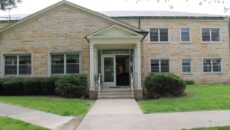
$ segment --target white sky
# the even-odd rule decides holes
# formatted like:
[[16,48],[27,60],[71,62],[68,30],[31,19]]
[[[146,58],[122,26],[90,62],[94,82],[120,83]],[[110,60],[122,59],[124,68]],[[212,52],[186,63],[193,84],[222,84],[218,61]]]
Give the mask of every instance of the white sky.
[[[185,2],[188,0],[159,0],[162,1],[158,3],[157,0],[140,0],[138,3],[137,0],[67,0],[69,1],[87,8],[97,11],[116,11],[133,10],[151,10],[170,11],[191,12],[197,13],[216,14],[221,14],[230,15],[230,10],[226,13],[224,13],[224,6],[229,7],[230,7],[230,0],[225,0],[225,4],[213,3],[215,2],[214,1],[218,1],[220,0],[210,0],[213,1],[210,5],[208,2],[199,6],[199,2],[205,0],[189,0],[189,2]],[[22,0],[22,3],[21,3],[17,5],[18,7],[11,10],[11,14],[31,14],[46,7],[51,5],[60,1],[61,0]],[[8,15],[8,11],[0,11],[0,16],[7,15]],[[173,5],[173,9],[170,9],[170,5]],[[165,1],[170,1],[168,2],[163,2]]]

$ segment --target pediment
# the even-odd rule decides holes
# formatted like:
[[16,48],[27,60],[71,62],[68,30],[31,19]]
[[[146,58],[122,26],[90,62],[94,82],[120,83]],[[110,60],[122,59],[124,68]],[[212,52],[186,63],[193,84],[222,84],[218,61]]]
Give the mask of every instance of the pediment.
[[96,32],[86,37],[89,39],[92,38],[116,38],[131,37],[143,37],[143,36],[135,32],[119,26],[117,25],[113,25],[111,26]]

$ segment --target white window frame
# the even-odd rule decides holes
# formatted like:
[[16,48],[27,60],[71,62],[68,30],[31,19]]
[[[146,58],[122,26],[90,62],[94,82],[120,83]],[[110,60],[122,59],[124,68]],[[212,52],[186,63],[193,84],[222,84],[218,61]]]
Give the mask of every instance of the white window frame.
[[[202,69],[203,73],[210,74],[216,74],[224,72],[223,71],[223,58],[217,57],[206,57],[202,58]],[[213,72],[213,63],[212,65],[213,60],[212,62],[213,59],[220,59],[221,61],[220,66],[221,64],[221,71],[219,72]],[[211,61],[211,72],[204,72],[204,60],[206,59],[210,59]]]
[[[55,76],[70,75],[76,75],[81,74],[81,67],[82,59],[81,61],[82,57],[81,59],[81,53],[79,52],[49,52],[49,57],[48,66],[49,72],[48,76]],[[79,56],[79,73],[66,73],[66,68],[67,70],[66,65],[66,55],[67,55],[69,54],[78,54]],[[52,74],[52,60],[51,56],[53,55],[57,54],[55,55],[62,55],[60,54],[64,55],[64,73],[62,74]]]
[[[169,60],[169,72],[171,72],[171,62],[170,58],[150,58],[150,64],[149,62],[150,68],[149,66],[150,70],[149,68],[151,74],[152,73],[168,73],[166,72],[161,72],[161,60]],[[152,69],[151,64],[151,60],[159,60],[159,72],[152,72],[152,70],[151,67]]]
[[[33,75],[33,57],[32,53],[24,53],[18,54],[19,53],[15,54],[3,54],[2,57],[2,76],[7,77],[15,77],[13,76],[20,77],[29,77]],[[31,58],[31,73],[29,74],[19,74],[19,56],[28,56],[28,54]],[[16,56],[17,58],[17,73],[15,74],[5,74],[5,56]]]
[[[201,30],[201,42],[204,43],[221,43],[222,41],[222,32],[221,34],[222,28],[220,27],[201,27],[200,32]],[[203,31],[202,30],[204,29],[219,29],[219,41],[212,41],[212,34],[210,30],[209,34],[210,32],[210,41],[203,41]]]
[[[182,58],[181,61],[181,74],[192,74],[193,70],[192,59],[190,58]],[[183,72],[183,60],[190,60],[190,68],[191,72]]]
[[[168,27],[152,27],[150,28],[149,29],[149,43],[170,43],[170,39],[171,41],[170,36],[170,28]],[[168,41],[160,41],[160,31],[159,30],[161,29],[168,29]],[[158,29],[158,41],[151,41],[151,37],[150,32],[151,34],[151,29],[155,29],[153,28]]]
[[[180,43],[184,43],[189,44],[187,43],[192,43],[192,28],[190,27],[181,27],[180,30]],[[189,28],[189,41],[182,41],[182,29],[185,28]]]

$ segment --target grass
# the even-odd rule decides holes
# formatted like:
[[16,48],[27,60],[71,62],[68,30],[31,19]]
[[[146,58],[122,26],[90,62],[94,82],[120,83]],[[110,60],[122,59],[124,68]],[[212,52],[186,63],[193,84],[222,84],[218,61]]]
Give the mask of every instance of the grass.
[[86,114],[90,108],[91,107],[91,103],[90,102],[86,100],[76,99],[69,99],[63,98],[53,97],[27,96],[0,96],[0,102],[1,102],[18,105],[30,108],[39,110],[56,114],[64,116],[82,116]]
[[48,129],[32,125],[28,123],[23,122],[18,120],[11,119],[7,117],[0,117],[0,130],[50,130]]
[[225,110],[230,109],[230,84],[218,84],[200,85],[197,84],[193,85],[188,85],[186,89],[186,93],[190,96],[178,98],[164,98],[156,100],[146,100],[139,102],[140,107],[141,107],[144,112],[144,113],[163,112],[172,112],[189,111],[210,110]]
[[183,130],[230,130],[230,126],[225,126],[223,127],[214,127],[200,128],[186,129]]

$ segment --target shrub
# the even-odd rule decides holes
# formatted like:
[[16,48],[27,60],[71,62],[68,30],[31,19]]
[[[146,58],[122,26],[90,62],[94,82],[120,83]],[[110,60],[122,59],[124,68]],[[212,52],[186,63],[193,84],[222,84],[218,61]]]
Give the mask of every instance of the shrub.
[[55,87],[55,83],[56,77],[55,79],[53,78],[41,78],[41,94],[44,95],[53,95],[54,93]]
[[80,75],[74,75],[70,76],[67,76],[60,78],[55,81],[56,88],[55,90],[56,94],[61,96],[68,97],[81,97],[85,96],[86,89],[87,85],[87,80],[86,76]]
[[147,90],[149,96],[152,97],[156,98],[163,97],[175,97],[180,96],[184,94],[185,84],[183,80],[178,76],[172,73],[158,73],[156,74],[151,74],[145,78],[145,79],[144,83]]
[[23,82],[22,84],[23,79],[19,78],[13,78],[11,79],[5,80],[3,83],[4,93],[8,95],[18,95],[23,93]]
[[5,80],[4,79],[0,79],[0,95],[4,94],[4,90],[3,83]]
[[195,83],[193,80],[185,80],[185,84],[190,85],[191,85]]
[[41,78],[35,77],[33,78],[25,78],[23,81],[24,94],[29,95],[36,95],[40,94],[41,86]]

